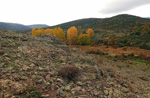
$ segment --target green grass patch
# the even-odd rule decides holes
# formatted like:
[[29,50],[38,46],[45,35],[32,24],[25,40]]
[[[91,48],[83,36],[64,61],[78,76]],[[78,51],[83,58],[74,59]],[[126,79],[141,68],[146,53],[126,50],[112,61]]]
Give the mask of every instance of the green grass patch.
[[62,60],[58,58],[54,60],[56,61],[54,62],[58,62],[63,63],[63,60]]
[[135,63],[146,64],[147,61],[143,60],[135,59],[137,60],[134,60]]
[[141,64],[146,64],[148,61],[136,58],[130,58],[132,57],[128,58],[130,60],[136,63]]
[[101,57],[106,58],[108,57],[108,55],[104,55]]

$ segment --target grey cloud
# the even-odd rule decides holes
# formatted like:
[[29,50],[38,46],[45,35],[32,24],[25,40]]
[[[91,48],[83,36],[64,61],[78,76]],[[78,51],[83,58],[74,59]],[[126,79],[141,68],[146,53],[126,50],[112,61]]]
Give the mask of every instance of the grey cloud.
[[111,2],[108,4],[107,4],[105,8],[100,11],[101,13],[108,14],[117,13],[130,10],[143,5],[150,4],[150,0],[112,0],[112,2]]

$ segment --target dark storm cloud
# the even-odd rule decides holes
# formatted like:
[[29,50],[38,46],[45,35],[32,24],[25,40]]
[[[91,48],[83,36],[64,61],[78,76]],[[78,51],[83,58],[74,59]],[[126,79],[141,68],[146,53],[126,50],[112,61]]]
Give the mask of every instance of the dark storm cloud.
[[105,6],[106,7],[99,12],[106,14],[117,13],[130,10],[143,5],[150,4],[150,0],[112,0],[112,2],[111,2]]

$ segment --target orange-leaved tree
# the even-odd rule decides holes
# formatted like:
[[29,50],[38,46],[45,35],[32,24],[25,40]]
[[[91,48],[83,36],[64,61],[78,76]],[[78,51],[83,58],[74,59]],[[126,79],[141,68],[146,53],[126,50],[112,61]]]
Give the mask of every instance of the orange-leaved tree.
[[34,27],[32,30],[32,36],[36,36],[35,31],[36,31]]
[[65,41],[65,34],[62,28],[59,27],[57,28],[58,27],[54,28],[52,32],[50,34],[54,35],[60,39],[61,41]]
[[58,27],[57,30],[58,28],[58,36],[57,36],[61,41],[65,41],[66,39],[65,38],[65,34],[62,28]]
[[88,28],[86,32],[89,36],[90,38],[91,39],[95,34],[93,29],[89,28]]
[[70,27],[67,31],[67,38],[68,44],[77,44],[78,31],[76,27],[74,26]]
[[50,33],[51,35],[55,35],[54,32],[54,30],[52,29],[50,29]]
[[36,30],[34,27],[32,30],[32,36],[36,36],[41,34],[41,31],[40,30]]
[[45,34],[50,34],[50,29],[46,29],[45,32]]
[[45,31],[45,30],[40,27],[39,28],[38,32],[40,32],[40,34],[46,34]]

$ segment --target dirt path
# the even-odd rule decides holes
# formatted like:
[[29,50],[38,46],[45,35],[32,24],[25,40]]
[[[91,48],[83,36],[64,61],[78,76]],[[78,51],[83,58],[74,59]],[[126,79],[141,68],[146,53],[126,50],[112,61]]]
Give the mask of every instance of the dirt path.
[[134,54],[136,56],[143,54],[144,55],[147,57],[150,57],[150,50],[146,50],[137,48],[129,47],[116,48],[116,49],[111,46],[110,45],[107,49],[107,47],[102,45],[103,46],[85,46],[77,45],[73,45],[70,47],[75,47],[81,50],[88,51],[97,51],[97,50],[101,51],[105,53],[109,53],[111,55],[119,55],[123,54],[127,55],[130,54]]

